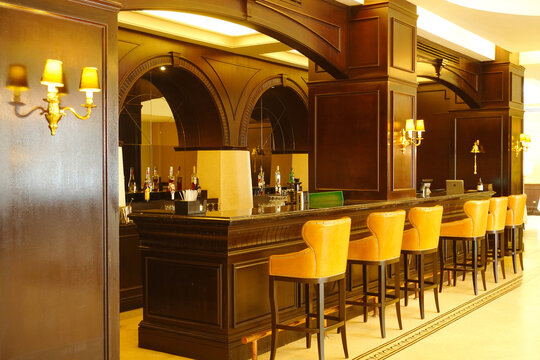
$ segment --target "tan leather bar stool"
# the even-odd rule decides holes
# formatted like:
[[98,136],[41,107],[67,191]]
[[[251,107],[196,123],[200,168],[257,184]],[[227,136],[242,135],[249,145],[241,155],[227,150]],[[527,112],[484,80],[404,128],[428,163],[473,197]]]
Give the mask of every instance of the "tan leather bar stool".
[[[473,272],[473,286],[475,295],[478,295],[477,278],[478,269],[481,271],[482,279],[484,290],[486,290],[485,273],[486,262],[485,239],[489,206],[489,200],[476,200],[472,201],[467,201],[464,205],[464,211],[468,218],[460,220],[442,224],[441,228],[439,248],[440,260],[440,273],[442,278],[445,271],[453,271],[454,287],[456,283],[456,271]],[[446,257],[445,251],[449,242],[453,244],[453,263],[445,263]],[[463,261],[458,263],[457,241],[463,242]],[[467,251],[465,251],[468,242],[472,248],[472,254],[471,259],[467,259]],[[442,291],[442,283],[441,281],[439,291]],[[479,249],[481,249],[481,253],[479,254]],[[478,263],[480,255],[480,264]]]
[[524,250],[523,235],[523,223],[527,197],[524,193],[520,195],[512,195],[508,196],[508,208],[506,218],[505,230],[506,234],[505,249],[505,255],[512,255],[514,273],[517,273],[517,261],[516,257],[518,254],[522,271],[524,269],[523,264],[523,254]]
[[[367,307],[375,307],[380,309],[379,316],[381,335],[385,338],[385,307],[395,302],[399,328],[402,329],[400,306],[400,271],[399,264],[405,217],[405,211],[399,210],[392,212],[377,212],[369,214],[366,221],[372,236],[350,242],[348,262],[350,273],[352,265],[359,264],[363,266],[363,285],[361,299],[348,300],[347,304],[362,306],[364,311],[364,322],[367,322]],[[378,289],[377,293],[368,291],[367,266],[378,266]],[[396,264],[394,278],[395,282],[393,294],[387,294],[386,285],[386,267],[391,264]],[[378,303],[368,302],[368,296],[377,296]],[[349,279],[349,291],[352,283]]]
[[[408,214],[408,218],[410,223],[413,227],[404,232],[401,252],[404,256],[404,294],[405,306],[408,306],[408,291],[419,291],[419,305],[421,318],[424,319],[424,292],[433,288],[437,312],[440,312],[438,297],[438,285],[439,283],[437,262],[438,258],[438,248],[443,209],[442,205],[433,207],[415,207],[410,210]],[[433,256],[433,270],[432,281],[425,281],[425,256],[430,254]],[[410,279],[408,261],[409,255],[416,256],[417,279]],[[412,283],[418,284],[418,287],[409,288],[407,284]]]
[[498,282],[498,263],[500,262],[504,280],[506,278],[505,274],[504,259],[504,233],[508,200],[508,197],[495,197],[490,199],[489,209],[486,232],[486,241],[487,261],[493,263],[494,279],[497,284]]
[[[306,346],[310,347],[312,333],[317,333],[319,359],[324,360],[324,336],[327,331],[338,328],[340,332],[345,356],[348,357],[345,322],[345,276],[351,224],[351,218],[345,217],[341,219],[324,221],[307,221],[302,228],[302,237],[308,247],[307,249],[294,253],[278,255],[272,255],[269,260],[269,288],[272,326],[271,349],[271,360],[275,360],[279,329],[306,332]],[[277,281],[295,282],[305,284],[306,327],[284,325],[279,323],[279,317],[277,297]],[[324,315],[324,283],[338,281],[339,317]],[[311,298],[309,289],[312,284],[316,285],[317,291],[317,311],[315,316],[310,310]],[[311,317],[316,317],[316,328],[310,328]],[[323,323],[326,318],[335,322],[325,327]]]

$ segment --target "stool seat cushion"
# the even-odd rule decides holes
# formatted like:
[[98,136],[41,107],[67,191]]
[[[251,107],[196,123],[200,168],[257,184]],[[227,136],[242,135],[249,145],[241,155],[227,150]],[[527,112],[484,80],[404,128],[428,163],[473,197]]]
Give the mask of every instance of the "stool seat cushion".
[[472,200],[465,203],[463,208],[467,218],[460,220],[441,224],[440,237],[472,237],[485,236],[487,226],[489,205],[489,200]]
[[432,207],[414,207],[409,211],[408,218],[413,228],[406,230],[403,235],[402,250],[408,250],[412,251],[433,249],[438,247],[442,216],[443,212],[443,207],[439,205]]
[[349,245],[349,253],[348,257],[350,260],[373,261],[389,260],[400,257],[405,217],[405,210],[399,210],[392,212],[377,212],[369,214],[366,223],[372,235],[358,240],[351,241]]
[[309,221],[304,224],[302,228],[302,237],[308,248],[297,252],[279,255],[272,255],[269,260],[269,275],[303,278],[321,278],[341,274],[346,271],[348,245],[350,236],[351,219],[347,217],[335,220],[317,221]]

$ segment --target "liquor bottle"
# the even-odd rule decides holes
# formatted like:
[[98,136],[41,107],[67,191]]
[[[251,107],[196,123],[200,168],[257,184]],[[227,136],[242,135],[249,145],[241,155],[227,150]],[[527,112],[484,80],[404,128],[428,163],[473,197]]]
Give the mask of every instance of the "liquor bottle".
[[481,178],[480,177],[477,185],[477,191],[483,191],[483,183]]
[[196,166],[193,166],[193,171],[191,177],[191,189],[193,190],[197,190],[198,184],[198,182],[196,170]]
[[174,200],[176,188],[175,182],[175,178],[173,174],[174,168],[173,170],[173,166],[170,166],[169,172],[168,185],[168,189],[171,195],[171,200]]
[[154,191],[160,191],[159,187],[160,185],[160,177],[158,172],[157,167],[154,167],[152,180],[153,184],[152,189]]
[[260,171],[258,175],[258,185],[259,193],[260,195],[264,194],[264,187],[265,183],[264,182],[264,173],[262,165],[260,168]]
[[147,203],[150,199],[150,193],[152,190],[152,182],[150,176],[150,167],[147,167],[146,170],[145,180],[144,189],[144,198]]
[[281,178],[280,173],[279,166],[278,164],[275,173],[275,193],[276,195],[280,195],[281,193]]
[[137,192],[137,187],[134,174],[134,167],[130,167],[130,175],[128,183],[128,191],[129,193],[133,193]]
[[176,176],[176,190],[178,191],[182,191],[183,187],[182,186],[182,179],[181,170],[181,166],[178,166],[178,168]]
[[295,177],[294,172],[292,166],[289,174],[289,184],[292,186],[294,183],[294,175]]

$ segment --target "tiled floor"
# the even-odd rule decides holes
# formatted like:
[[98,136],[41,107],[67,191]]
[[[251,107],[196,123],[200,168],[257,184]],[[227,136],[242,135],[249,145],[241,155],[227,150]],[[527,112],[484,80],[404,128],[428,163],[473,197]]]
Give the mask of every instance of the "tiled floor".
[[[518,275],[513,274],[511,259],[506,257],[506,282],[499,273],[499,284],[495,284],[491,268],[487,273],[487,285],[489,292],[483,292],[479,276],[479,296],[474,296],[470,277],[465,281],[458,280],[456,288],[445,286],[440,296],[441,314],[436,312],[432,294],[426,295],[426,319],[420,320],[417,300],[411,299],[408,307],[402,307],[403,330],[398,329],[393,306],[388,306],[386,315],[387,338],[381,340],[377,318],[371,316],[365,324],[360,317],[347,321],[347,334],[350,359],[360,360],[371,359],[439,359],[540,359],[540,275],[540,244],[538,234],[540,226],[540,216],[530,216],[525,235],[525,270],[522,274],[518,265]],[[137,325],[143,315],[140,309],[120,314],[120,332],[121,360],[160,360],[165,359],[180,360],[185,358],[138,348],[137,343]],[[276,356],[277,360],[308,359],[317,359],[317,347],[315,338],[312,349],[305,349],[305,341],[301,340],[279,348]],[[327,337],[325,343],[326,359],[343,359],[340,336],[333,331]],[[267,360],[270,353],[260,354],[259,359]]]

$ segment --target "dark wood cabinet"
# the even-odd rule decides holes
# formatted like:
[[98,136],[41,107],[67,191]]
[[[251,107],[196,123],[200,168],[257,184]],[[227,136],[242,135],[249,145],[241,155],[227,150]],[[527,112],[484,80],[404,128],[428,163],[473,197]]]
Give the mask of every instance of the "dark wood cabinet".
[[120,284],[120,312],[142,307],[143,302],[142,283],[141,255],[139,247],[139,237],[137,229],[134,224],[120,225],[119,242]]

